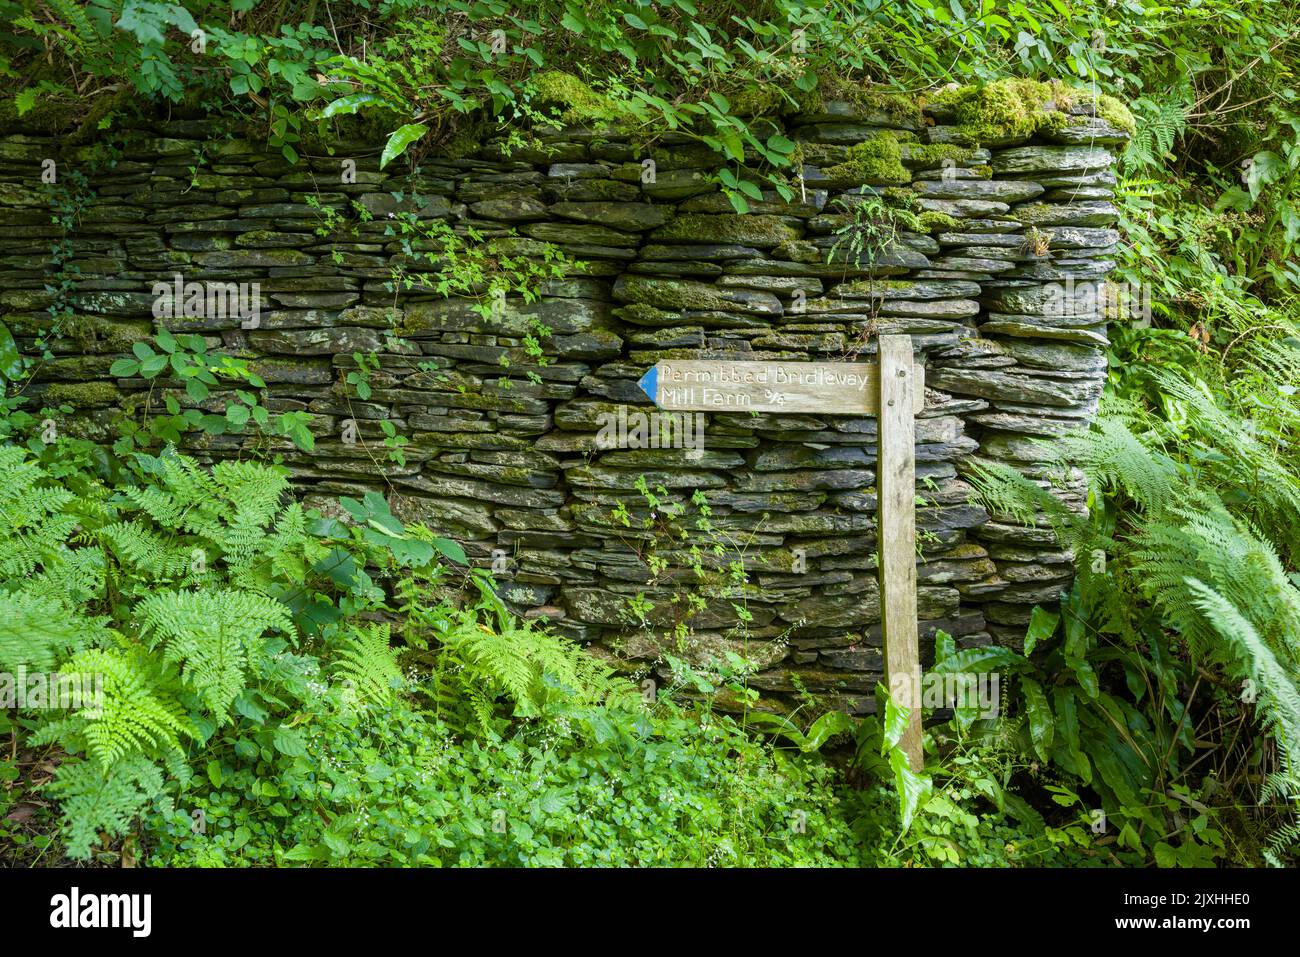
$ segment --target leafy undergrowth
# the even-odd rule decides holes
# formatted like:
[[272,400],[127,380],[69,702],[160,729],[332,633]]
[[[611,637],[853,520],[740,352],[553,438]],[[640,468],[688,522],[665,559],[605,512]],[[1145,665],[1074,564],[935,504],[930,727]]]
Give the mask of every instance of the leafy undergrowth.
[[[89,864],[105,866],[526,865],[820,866],[1047,863],[1098,858],[1078,823],[1054,827],[1005,788],[1014,770],[990,775],[988,762],[967,761],[960,775],[913,776],[898,764],[902,712],[887,700],[884,722],[830,714],[806,735],[793,726],[769,735],[682,692],[704,680],[688,673],[650,697],[573,644],[511,616],[483,574],[456,570],[465,557],[456,545],[395,521],[380,497],[342,501],[351,523],[303,512],[288,493],[282,469],[253,463],[224,463],[208,469],[171,450],[115,462],[84,442],[0,446],[0,672],[27,678],[18,708],[5,712],[0,780],[4,861],[11,865]],[[823,744],[850,739],[856,747],[823,756]],[[845,771],[851,764],[864,789],[849,788]]]

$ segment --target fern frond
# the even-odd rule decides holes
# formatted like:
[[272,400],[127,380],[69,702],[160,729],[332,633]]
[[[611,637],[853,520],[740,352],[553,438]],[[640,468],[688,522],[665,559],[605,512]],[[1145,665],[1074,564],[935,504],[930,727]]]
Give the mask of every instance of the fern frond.
[[252,654],[258,649],[266,632],[271,629],[292,635],[292,623],[286,607],[275,600],[253,593],[228,589],[198,592],[174,591],[153,594],[136,605],[134,613],[144,636],[162,644],[164,661],[181,665],[182,678],[221,722],[228,718],[230,705],[244,688]]
[[116,763],[106,768],[87,760],[71,759],[61,764],[54,779],[46,788],[47,793],[59,800],[64,817],[64,839],[68,856],[77,859],[89,858],[91,847],[98,842],[102,831],[112,837],[124,835],[135,818],[152,802],[164,796],[164,781],[161,769],[147,759],[137,756]]
[[175,539],[156,532],[134,519],[105,526],[100,533],[121,563],[135,573],[156,580],[172,581],[184,578],[189,574],[193,561],[193,550],[174,544]]
[[108,635],[104,619],[92,620],[70,613],[67,606],[54,598],[23,592],[0,595],[0,671],[13,673],[22,668],[31,671],[51,671],[71,653],[106,640]]
[[1300,693],[1297,689],[1294,672],[1283,668],[1272,650],[1261,638],[1253,626],[1233,605],[1214,589],[1196,579],[1190,578],[1185,582],[1194,602],[1215,630],[1235,651],[1258,690],[1256,714],[1273,735],[1283,760],[1283,766],[1294,787],[1297,782],[1296,774],[1300,771]]
[[139,754],[149,755],[179,747],[179,735],[192,733],[179,705],[162,691],[145,661],[139,655],[131,656],[116,650],[93,648],[77,653],[60,668],[61,675],[77,682],[79,687],[98,689],[97,700],[84,702],[69,719],[44,727],[32,737],[33,743],[51,743],[57,741],[68,750],[77,750],[77,738],[83,739],[90,755],[104,768],[122,759]]
[[394,651],[391,646],[390,632],[388,624],[372,624],[367,626],[349,629],[339,641],[335,673],[352,686],[358,699],[384,705],[391,704],[395,691],[403,684],[403,677]]

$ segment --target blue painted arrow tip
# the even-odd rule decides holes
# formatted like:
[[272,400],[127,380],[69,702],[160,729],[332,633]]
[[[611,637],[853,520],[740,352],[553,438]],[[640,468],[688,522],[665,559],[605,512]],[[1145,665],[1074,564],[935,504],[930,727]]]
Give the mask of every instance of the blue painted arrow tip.
[[657,366],[651,366],[638,382],[639,387],[651,400],[657,403]]

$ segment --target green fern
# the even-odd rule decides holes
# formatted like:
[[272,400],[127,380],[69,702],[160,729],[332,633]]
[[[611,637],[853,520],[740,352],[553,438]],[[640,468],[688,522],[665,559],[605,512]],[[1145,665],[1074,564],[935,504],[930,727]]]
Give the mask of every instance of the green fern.
[[386,707],[392,703],[397,689],[403,684],[403,677],[391,645],[389,625],[385,624],[372,624],[367,626],[348,629],[338,643],[336,650],[338,656],[335,666],[335,674],[351,685],[358,700],[373,702]]
[[197,548],[206,567],[220,561],[232,586],[267,594],[277,576],[301,583],[308,569],[328,551],[322,544],[306,534],[306,518],[297,502],[281,507],[289,486],[283,470],[255,462],[221,462],[208,473],[191,459],[169,451],[157,457],[140,455],[136,459],[153,483],[125,490],[120,501],[129,509],[144,513],[149,522],[136,518],[110,526],[105,535],[117,554],[137,572],[190,585],[202,581],[204,573],[193,570],[193,556]]
[[101,700],[86,702],[74,714],[44,726],[31,740],[37,744],[58,742],[68,751],[79,751],[83,742],[90,755],[104,768],[139,753],[148,756],[179,748],[179,736],[193,734],[181,707],[161,689],[156,672],[140,654],[107,649],[88,649],[75,655],[59,669],[62,674],[77,679],[82,687],[102,687]]
[[67,549],[66,542],[77,524],[77,517],[64,511],[75,498],[70,491],[50,485],[43,471],[36,464],[26,461],[28,453],[19,446],[0,447],[0,580],[31,578],[45,563],[55,562]]
[[22,668],[32,671],[52,671],[72,653],[105,641],[108,636],[105,619],[89,619],[69,613],[67,606],[56,599],[26,592],[0,595],[0,671],[12,673]]
[[64,837],[67,854],[74,858],[88,858],[102,831],[112,837],[126,834],[134,819],[153,802],[164,798],[164,777],[160,768],[145,758],[134,756],[106,768],[89,761],[70,759],[60,765],[56,778],[46,787],[46,793],[59,800],[65,819]]
[[168,582],[187,578],[194,566],[194,550],[176,544],[175,538],[154,531],[136,519],[112,524],[101,529],[100,533],[119,561],[134,574]]
[[1131,105],[1135,114],[1140,117],[1135,134],[1128,145],[1125,158],[1134,167],[1159,168],[1171,155],[1174,144],[1185,129],[1192,100],[1181,100],[1177,97],[1170,96],[1155,100],[1145,97],[1138,98]]
[[164,662],[179,664],[183,680],[220,722],[228,719],[230,706],[247,684],[247,674],[268,629],[293,634],[292,625],[286,608],[278,602],[261,595],[228,589],[197,592],[175,591],[156,593],[138,603],[133,611],[143,634],[155,648],[161,643]]

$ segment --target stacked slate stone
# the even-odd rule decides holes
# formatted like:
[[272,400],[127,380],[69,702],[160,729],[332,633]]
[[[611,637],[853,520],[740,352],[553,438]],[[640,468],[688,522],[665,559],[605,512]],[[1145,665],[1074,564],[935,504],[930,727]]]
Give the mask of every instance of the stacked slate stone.
[[[1069,106],[1069,123],[1034,142],[1001,141],[991,151],[989,180],[956,179],[944,187],[922,187],[922,192],[941,200],[984,204],[967,211],[960,229],[936,237],[944,251],[936,266],[960,259],[981,287],[978,335],[937,356],[931,383],[953,394],[980,399],[988,406],[964,415],[980,450],[958,464],[961,472],[984,459],[1015,467],[1078,512],[1085,512],[1086,482],[1079,469],[1061,469],[1050,439],[1087,426],[1098,409],[1107,367],[1106,304],[1114,301],[1104,287],[1120,240],[1113,197],[1116,156],[1129,134],[1099,116],[1087,102]],[[1034,605],[1052,605],[1071,581],[1074,555],[1060,549],[1045,519],[1026,527],[1010,516],[995,514],[971,533],[997,568],[994,576],[965,593],[982,601],[988,631],[1002,642],[1020,643]],[[950,134],[951,115],[929,110],[936,123],[928,132],[931,141],[943,142]]]
[[[882,665],[875,529],[875,419],[832,415],[708,414],[701,454],[678,448],[598,448],[601,415],[652,408],[636,381],[661,357],[842,361],[873,356],[879,333],[908,333],[927,368],[927,400],[916,426],[920,542],[918,604],[923,644],[942,628],[964,645],[1020,636],[1033,604],[1054,601],[1070,578],[1070,561],[1043,527],[1020,527],[973,504],[965,472],[980,457],[1013,463],[1079,505],[1079,476],[1052,476],[1037,440],[1087,425],[1102,387],[1106,328],[1096,308],[1060,308],[1049,287],[1068,278],[1095,287],[1113,263],[1112,145],[1124,135],[1079,107],[1055,139],[944,151],[954,134],[941,113],[905,116],[831,102],[786,129],[807,161],[790,203],[769,192],[740,217],[711,179],[717,156],[681,137],[643,148],[606,130],[555,129],[505,160],[492,142],[467,159],[424,158],[415,190],[408,175],[378,171],[373,148],[341,144],[335,155],[289,163],[248,138],[218,138],[207,122],[160,123],[136,130],[112,168],[89,170],[90,151],[27,135],[0,140],[0,318],[30,352],[56,300],[46,249],[60,239],[39,186],[43,158],[57,158],[62,183],[81,166],[95,194],[67,238],[81,276],[69,294],[75,307],[29,395],[76,411],[56,417],[63,432],[110,439],[114,417],[139,408],[149,383],[109,376],[110,363],[152,335],[155,281],[259,282],[263,311],[254,329],[235,316],[179,317],[166,326],[206,337],[212,350],[247,358],[266,383],[270,409],[313,413],[314,453],[277,443],[308,504],[335,514],[338,495],[383,491],[399,516],[461,539],[475,564],[495,566],[504,596],[517,608],[631,669],[677,654],[703,666],[734,650],[759,666],[749,682],[775,711],[806,690],[857,712],[868,708]],[[402,210],[506,243],[518,255],[538,255],[548,242],[583,264],[532,303],[512,299],[497,313],[418,285],[393,291],[393,265],[410,264],[394,214]],[[712,536],[743,562],[750,579],[744,598],[713,596],[692,617],[686,646],[662,636],[683,614],[672,595],[694,588],[688,546],[641,527],[653,507],[637,486],[641,479],[680,502],[701,491],[711,510]],[[891,225],[888,241],[853,251],[844,232],[862,203],[911,209]],[[253,438],[191,434],[182,444],[201,459],[249,452]],[[373,219],[325,236],[313,202],[342,209],[355,202]],[[366,401],[345,381],[357,353],[379,357]],[[410,439],[402,467],[384,457],[382,420]],[[160,378],[150,401],[190,404],[179,381]],[[892,164],[860,163],[884,134],[899,142]],[[630,627],[630,600],[644,592],[651,631]],[[540,365],[526,347],[538,321],[547,328]],[[653,577],[646,559],[652,550],[671,567]],[[214,392],[203,407],[220,412],[230,394]],[[357,161],[354,182],[340,177],[342,157]],[[342,440],[351,419],[363,442]]]

